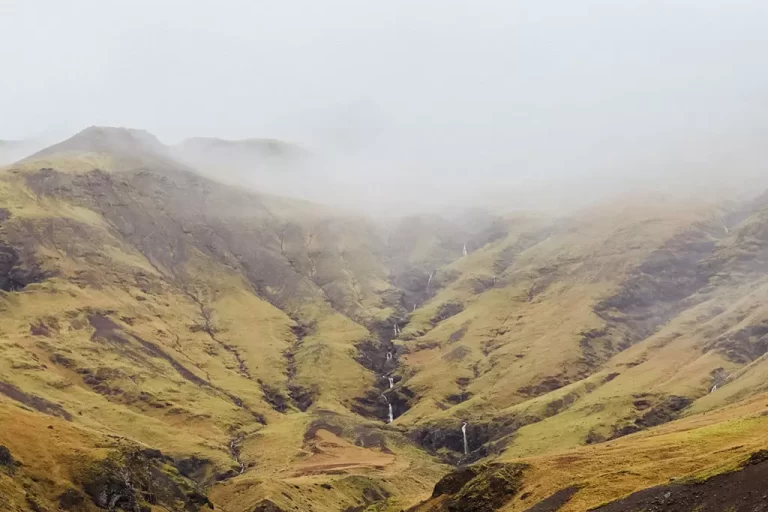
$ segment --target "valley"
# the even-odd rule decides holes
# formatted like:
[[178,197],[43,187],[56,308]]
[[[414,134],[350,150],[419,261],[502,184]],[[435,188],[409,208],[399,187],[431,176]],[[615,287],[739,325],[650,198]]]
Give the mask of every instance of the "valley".
[[[764,476],[768,421],[768,195],[737,201],[675,200],[652,194],[596,204],[567,216],[475,210],[371,217],[340,208],[233,186],[232,179],[251,168],[268,173],[266,160],[310,158],[299,148],[286,144],[194,139],[181,147],[168,147],[146,131],[94,126],[0,170],[0,511],[219,510],[227,512],[520,511],[727,510],[744,491],[755,507],[763,506],[752,482]],[[236,150],[236,173],[219,180]],[[676,508],[650,508],[670,498],[678,495]],[[709,497],[718,488],[732,489],[722,502]],[[689,490],[700,482],[703,495]]]

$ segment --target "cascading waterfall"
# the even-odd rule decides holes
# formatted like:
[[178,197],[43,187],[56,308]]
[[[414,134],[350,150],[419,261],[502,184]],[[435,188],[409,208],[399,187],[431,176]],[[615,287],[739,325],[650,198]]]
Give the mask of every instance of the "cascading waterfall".
[[463,436],[464,452],[465,455],[469,455],[469,450],[466,431],[467,423],[468,422],[463,422],[461,429],[462,431]]
[[392,389],[394,384],[393,377],[389,376],[391,377],[387,377],[389,382],[389,388]]
[[393,415],[393,408],[386,395],[386,394],[383,393],[382,395],[388,405],[388,419],[387,423],[392,423],[394,418]]

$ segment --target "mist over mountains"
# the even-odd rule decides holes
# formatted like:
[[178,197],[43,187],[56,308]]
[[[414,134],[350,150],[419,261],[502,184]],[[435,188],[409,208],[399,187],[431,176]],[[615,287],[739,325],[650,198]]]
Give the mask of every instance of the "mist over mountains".
[[[194,136],[174,145],[166,145],[148,131],[123,128],[91,127],[36,154],[44,142],[2,142],[2,157],[6,164],[27,158],[39,158],[57,151],[96,153],[104,151],[122,155],[128,161],[140,154],[144,163],[191,168],[220,181],[258,191],[302,199],[387,217],[427,212],[448,214],[452,211],[481,208],[502,212],[527,211],[558,215],[620,197],[654,196],[671,200],[691,200],[726,201],[730,199],[748,199],[768,185],[762,157],[749,148],[743,153],[713,145],[699,148],[703,154],[676,157],[663,165],[664,155],[660,155],[658,161],[645,167],[628,162],[619,170],[596,171],[588,176],[566,176],[554,181],[547,177],[507,178],[502,174],[489,182],[484,181],[482,169],[477,171],[469,165],[457,175],[455,164],[447,165],[444,172],[419,167],[419,150],[415,150],[408,169],[390,155],[371,154],[356,150],[345,153],[322,150],[315,151],[288,142],[271,139],[229,140]],[[509,177],[516,173],[510,168]]]
[[673,0],[416,1],[292,0],[288,2],[133,0],[0,1],[0,401],[0,512],[754,512],[767,510],[768,434],[768,71],[761,64],[768,49],[768,4],[759,1]]

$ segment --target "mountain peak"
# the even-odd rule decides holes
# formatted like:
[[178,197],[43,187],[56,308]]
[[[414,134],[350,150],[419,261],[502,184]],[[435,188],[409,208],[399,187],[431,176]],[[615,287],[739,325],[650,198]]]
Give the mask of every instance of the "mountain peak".
[[118,168],[152,167],[156,169],[185,168],[183,164],[176,162],[172,157],[167,147],[155,136],[145,130],[122,127],[90,126],[66,140],[48,147],[34,154],[25,160],[35,160],[65,153],[89,153],[111,156],[116,162]]

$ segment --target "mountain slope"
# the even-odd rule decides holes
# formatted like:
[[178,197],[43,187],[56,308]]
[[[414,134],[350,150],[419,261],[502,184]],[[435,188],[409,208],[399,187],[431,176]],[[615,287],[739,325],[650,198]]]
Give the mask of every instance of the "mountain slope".
[[[382,220],[357,216],[325,206],[251,192],[216,182],[174,159],[173,151],[145,132],[108,128],[91,128],[0,173],[0,401],[5,425],[0,434],[0,485],[6,510],[108,508],[101,495],[119,500],[122,509],[137,504],[205,510],[207,498],[220,510],[401,510],[431,497],[434,485],[455,466],[478,462],[465,481],[419,507],[453,507],[498,477],[502,491],[492,509],[525,510],[550,497],[564,510],[584,510],[675,477],[717,472],[734,467],[766,444],[764,418],[768,310],[764,309],[768,208],[763,200],[742,204],[674,203],[653,198],[602,205],[561,220],[523,215],[503,217],[477,211]],[[136,483],[126,488],[123,477],[96,478],[122,466]],[[159,488],[137,476],[155,473]]]

